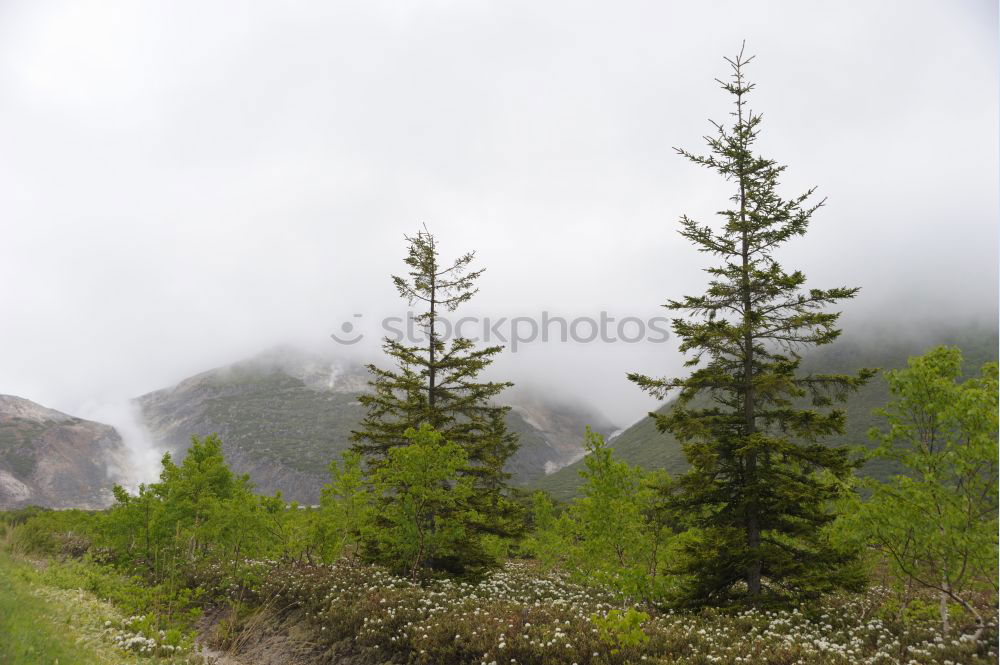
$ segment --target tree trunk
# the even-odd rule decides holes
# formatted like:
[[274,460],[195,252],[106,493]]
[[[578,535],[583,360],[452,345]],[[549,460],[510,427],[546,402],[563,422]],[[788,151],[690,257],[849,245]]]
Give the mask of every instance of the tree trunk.
[[985,623],[982,616],[976,608],[969,602],[965,599],[955,594],[953,591],[949,590],[948,595],[951,599],[959,603],[965,609],[974,616],[977,628],[972,637],[975,641],[980,639],[985,628]]
[[942,627],[942,635],[947,636],[950,631],[950,626],[948,604],[950,587],[946,578],[943,582],[943,588],[939,593],[939,610]]
[[760,544],[760,527],[757,512],[758,508],[756,498],[756,453],[751,453],[747,459],[748,479],[752,486],[751,497],[746,522],[747,545],[750,555],[750,559],[747,565],[746,574],[746,581],[750,596],[756,596],[760,594],[761,588],[762,560],[759,552]]
[[424,553],[424,534],[423,530],[420,526],[418,520],[417,528],[419,537],[418,548],[411,570],[411,579],[417,579],[420,568],[421,561]]
[[429,329],[429,334],[428,349],[429,353],[428,370],[428,400],[430,424],[436,428],[438,425],[434,420],[434,411],[436,399],[436,380],[435,349],[436,297],[436,264],[432,266],[430,278]]
[[[751,326],[753,313],[750,286],[750,258],[748,233],[746,229],[746,191],[742,167],[739,174],[739,193],[741,222],[744,226],[742,233],[741,253],[743,274],[742,294],[743,300],[744,391],[744,437],[748,440],[755,432],[755,411],[753,377],[753,335]],[[750,555],[746,570],[746,582],[750,596],[758,596],[761,590],[761,580],[762,564],[759,552],[760,540],[759,508],[757,494],[757,455],[754,450],[746,455],[744,481],[747,492],[745,515],[746,543]],[[742,123],[742,105],[741,100],[738,109],[740,125]]]

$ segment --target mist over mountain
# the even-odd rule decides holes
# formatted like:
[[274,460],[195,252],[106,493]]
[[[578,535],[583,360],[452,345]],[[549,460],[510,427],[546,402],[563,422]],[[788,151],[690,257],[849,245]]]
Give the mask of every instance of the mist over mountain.
[[[0,509],[32,504],[54,507],[102,508],[112,502],[110,487],[117,482],[128,487],[157,478],[160,456],[167,451],[180,461],[193,437],[217,433],[222,437],[227,462],[239,473],[248,473],[260,493],[280,491],[289,500],[315,504],[322,485],[329,480],[327,466],[351,445],[350,434],[365,413],[357,398],[367,387],[368,369],[352,360],[284,344],[235,363],[198,373],[170,386],[139,396],[131,405],[105,405],[90,411],[108,415],[116,426],[72,416],[19,397],[0,395]],[[572,497],[581,483],[584,429],[588,426],[609,438],[618,455],[628,463],[680,473],[687,467],[681,448],[670,435],[657,432],[652,419],[637,411],[632,425],[623,427],[604,416],[600,398],[588,404],[565,392],[541,390],[538,383],[507,390],[501,399],[512,407],[506,425],[519,436],[521,447],[506,467],[517,487],[545,489],[561,500]],[[805,353],[802,372],[851,371],[861,367],[900,368],[908,358],[938,344],[958,345],[964,352],[968,372],[998,357],[998,325],[972,319],[963,322],[938,323],[913,319],[902,326],[873,323],[853,325],[836,343]],[[888,401],[888,388],[880,374],[847,402],[847,432],[829,443],[868,445],[867,430],[880,422],[872,412]],[[863,468],[862,473],[883,477],[893,471],[883,462]],[[635,391],[622,374],[618,391]],[[130,423],[133,411],[138,423]]]
[[[675,232],[682,213],[710,225],[730,189],[673,154],[672,145],[698,151],[710,119],[725,121],[729,104],[712,80],[728,70],[722,58],[746,40],[754,82],[753,109],[765,114],[761,137],[763,152],[789,165],[782,187],[790,196],[815,185],[827,202],[804,237],[790,242],[782,264],[805,270],[810,286],[861,285],[857,319],[901,317],[916,309],[942,319],[995,307],[997,296],[998,83],[995,2],[778,3],[773,21],[747,4],[555,3],[265,3],[242,6],[239,23],[221,6],[129,3],[127,7],[60,1],[0,3],[1,207],[6,221],[0,275],[10,287],[0,297],[9,325],[1,326],[0,391],[87,416],[89,402],[125,401],[284,341],[330,346],[329,334],[361,313],[366,323],[406,310],[388,276],[401,270],[404,237],[425,222],[440,238],[443,258],[475,249],[484,273],[479,295],[456,315],[535,316],[544,309],[562,315],[656,316],[667,298],[701,291],[706,262]],[[623,373],[666,366],[674,346],[539,344],[497,360],[497,377],[602,404],[612,419],[625,421],[656,405],[618,381]],[[336,349],[366,361],[379,358],[379,336],[374,328],[356,347]],[[693,25],[712,25],[711,37],[692,32]]]
[[[801,373],[851,373],[864,366],[886,370],[905,367],[908,357],[922,354],[930,347],[940,345],[958,346],[963,352],[965,369],[968,374],[977,373],[983,363],[997,361],[1000,336],[996,323],[945,323],[925,321],[922,325],[902,327],[873,324],[847,333],[833,344],[809,350],[803,354]],[[664,469],[673,475],[684,472],[688,465],[680,445],[672,435],[658,431],[652,418],[646,415],[612,438],[610,444],[619,459],[649,469]],[[882,426],[885,421],[873,412],[889,402],[888,386],[881,372],[840,407],[847,412],[846,426],[844,435],[827,439],[823,443],[872,447],[867,434],[870,428]],[[534,486],[562,499],[572,498],[583,481],[579,472],[585,468],[581,460],[565,467],[553,474],[539,479]],[[883,479],[897,470],[884,460],[871,463],[861,469],[861,475],[871,475]],[[658,408],[661,412],[670,408],[670,401]]]
[[[357,396],[367,388],[368,370],[359,365],[285,346],[239,362],[197,374],[174,385],[136,398],[142,419],[156,446],[181,458],[192,437],[217,433],[222,438],[227,461],[236,472],[249,474],[258,491],[268,494],[280,490],[287,499],[316,504],[321,486],[330,479],[326,467],[351,445],[350,432],[356,429],[365,412]],[[501,398],[513,407],[507,419],[508,427],[519,435],[521,447],[506,466],[514,484],[527,485],[582,456],[582,433],[586,425],[608,435],[616,427],[600,414],[598,409],[526,391],[511,390]]]

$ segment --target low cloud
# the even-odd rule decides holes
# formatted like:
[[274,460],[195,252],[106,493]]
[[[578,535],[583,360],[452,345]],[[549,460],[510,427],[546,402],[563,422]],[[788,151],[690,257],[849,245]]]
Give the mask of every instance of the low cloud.
[[[676,156],[671,146],[699,150],[710,119],[726,120],[729,101],[712,80],[727,73],[723,60],[744,41],[754,54],[752,106],[765,114],[760,148],[789,166],[781,189],[790,196],[816,184],[828,199],[807,236],[789,243],[781,258],[817,286],[861,285],[860,298],[846,306],[846,322],[995,316],[997,299],[997,6],[988,2],[706,3],[352,2],[234,3],[19,2],[0,5],[0,214],[5,229],[1,249],[0,389],[79,415],[100,394],[124,400],[283,342],[309,346],[333,345],[328,335],[357,312],[369,317],[401,309],[388,274],[403,271],[404,236],[426,221],[448,257],[474,248],[486,272],[467,314],[482,317],[550,312],[661,315],[660,303],[702,289],[709,260],[675,234],[681,213],[709,223],[731,193],[727,184]],[[496,373],[600,403],[617,422],[638,418],[650,401],[623,379],[627,371],[669,374],[682,362],[672,339],[664,344],[527,344],[497,361]],[[375,334],[344,354],[363,361],[379,357]]]

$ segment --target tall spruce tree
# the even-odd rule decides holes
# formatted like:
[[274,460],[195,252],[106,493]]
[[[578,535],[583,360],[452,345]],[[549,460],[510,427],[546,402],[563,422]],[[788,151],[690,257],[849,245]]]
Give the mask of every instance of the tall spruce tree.
[[354,450],[363,454],[372,469],[384,463],[391,448],[410,444],[405,432],[428,424],[446,439],[464,449],[469,461],[461,473],[473,480],[473,513],[478,516],[474,531],[505,536],[514,534],[518,528],[517,506],[507,496],[506,462],[519,446],[516,434],[507,431],[505,418],[511,407],[495,404],[496,397],[513,383],[478,380],[479,375],[503,349],[502,345],[479,348],[468,338],[456,337],[446,342],[441,317],[471,299],[478,291],[475,284],[485,269],[471,270],[475,252],[466,253],[449,264],[441,264],[435,237],[425,227],[414,236],[406,236],[409,252],[404,260],[409,269],[406,277],[391,277],[401,297],[422,309],[414,318],[423,332],[423,341],[384,339],[383,350],[396,364],[391,370],[369,364],[371,392],[359,398],[368,411],[358,430],[353,432]]
[[734,59],[726,58],[732,69],[731,80],[718,82],[734,99],[731,124],[713,123],[715,135],[706,137],[710,153],[702,156],[678,148],[680,155],[719,174],[735,188],[731,206],[719,212],[723,222],[718,229],[681,217],[681,234],[704,252],[720,258],[720,264],[707,268],[710,278],[705,295],[683,297],[664,306],[685,314],[671,322],[692,373],[682,378],[656,378],[632,373],[627,378],[661,400],[677,388],[675,405],[664,413],[652,414],[660,431],[670,432],[680,440],[691,469],[675,483],[675,501],[687,512],[700,538],[693,539],[682,569],[690,583],[687,598],[694,603],[727,603],[744,593],[759,603],[765,594],[816,592],[857,581],[852,553],[839,550],[827,541],[823,527],[836,517],[830,509],[856,465],[845,448],[821,445],[820,438],[844,432],[844,411],[831,407],[872,377],[873,370],[863,369],[855,375],[799,374],[800,352],[804,347],[829,344],[839,336],[838,313],[823,311],[829,305],[856,296],[859,288],[804,289],[804,273],[782,269],[773,253],[789,239],[805,234],[812,215],[824,202],[808,203],[814,189],[787,200],[776,192],[785,166],[753,152],[762,118],[747,107],[747,96],[755,87],[745,79],[744,68],[751,60],[741,52]]

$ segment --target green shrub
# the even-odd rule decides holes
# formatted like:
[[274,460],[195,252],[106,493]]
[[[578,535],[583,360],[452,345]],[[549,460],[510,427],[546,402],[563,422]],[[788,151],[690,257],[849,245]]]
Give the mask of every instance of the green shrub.
[[100,516],[94,513],[78,510],[52,511],[45,510],[28,514],[24,516],[17,516],[11,523],[16,525],[11,530],[9,545],[13,551],[25,554],[38,555],[79,557],[89,550],[93,539],[97,533]]
[[625,610],[611,610],[606,616],[592,615],[591,619],[597,629],[600,639],[609,646],[612,654],[617,654],[630,651],[646,645],[650,638],[643,632],[642,625],[650,618],[648,614],[629,608]]

